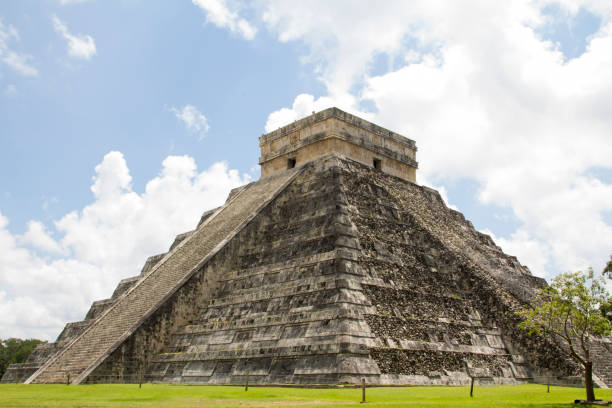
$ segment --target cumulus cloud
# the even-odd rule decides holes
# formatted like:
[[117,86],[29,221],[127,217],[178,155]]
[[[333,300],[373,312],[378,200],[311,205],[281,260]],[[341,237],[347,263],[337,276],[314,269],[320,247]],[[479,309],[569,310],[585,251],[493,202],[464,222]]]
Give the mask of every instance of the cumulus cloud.
[[[612,210],[612,180],[593,175],[592,168],[611,169],[612,92],[612,5],[606,1],[587,0],[490,2],[477,0],[447,3],[442,7],[431,1],[382,2],[372,14],[370,1],[354,1],[349,8],[343,3],[320,1],[300,3],[269,0],[259,7],[262,19],[279,40],[300,42],[310,50],[304,60],[313,66],[327,90],[327,96],[298,95],[292,106],[270,113],[265,130],[271,130],[342,99],[353,113],[370,106],[372,120],[416,140],[420,165],[419,174],[436,186],[462,178],[476,180],[480,187],[476,200],[512,211],[518,222],[517,230],[509,236],[497,237],[502,246],[541,275],[549,275],[562,271],[602,266],[612,249],[612,227],[603,216]],[[564,57],[555,39],[547,38],[537,30],[555,18],[572,19],[582,9],[597,16],[602,23],[585,41],[585,52],[570,59]],[[389,62],[386,69],[373,70],[374,62],[382,57]],[[546,14],[546,6],[559,6],[563,12],[553,16]]]
[[172,107],[170,110],[185,126],[191,132],[198,135],[199,139],[201,140],[210,127],[206,117],[195,107],[189,104],[181,108]]
[[364,0],[345,2],[329,2],[320,0],[308,2],[285,2],[281,0],[269,0],[262,7],[262,19],[269,29],[276,34],[281,42],[302,41],[310,50],[310,54],[305,56],[304,61],[312,63],[331,96],[335,97],[347,93],[355,81],[361,79],[368,71],[372,59],[376,54],[385,53],[392,57],[403,55],[405,49],[404,40],[419,37],[423,29],[414,17],[428,7],[434,10],[435,6],[428,6],[422,2],[387,2],[383,5],[377,4],[375,14],[371,2]]
[[95,42],[93,38],[89,35],[84,35],[80,34],[74,35],[70,33],[65,23],[61,21],[55,14],[52,18],[54,29],[59,34],[67,41],[68,53],[73,58],[89,60],[97,53]]
[[349,94],[332,97],[327,96],[318,98],[308,94],[300,94],[295,99],[291,108],[282,108],[270,114],[267,120],[265,127],[266,133],[286,125],[294,121],[309,115],[333,106],[343,109],[367,119],[373,116],[371,113],[361,111],[357,106],[357,99]]
[[19,53],[13,49],[11,43],[18,42],[20,38],[17,30],[11,25],[5,26],[1,18],[0,19],[0,61],[13,70],[24,76],[38,76],[38,70],[30,64],[34,57],[27,54]]
[[44,253],[55,254],[63,254],[64,251],[61,245],[49,235],[47,228],[39,221],[32,220],[28,222],[28,227],[26,233],[18,239],[19,244],[23,246],[29,246]]
[[240,35],[247,40],[251,40],[255,37],[257,30],[253,25],[239,15],[240,7],[239,3],[223,0],[193,0],[193,4],[199,7],[205,12],[207,21],[218,27],[227,29]]
[[224,202],[230,189],[249,181],[249,176],[230,169],[225,162],[216,163],[205,170],[199,172],[193,158],[186,156],[169,156],[163,162],[159,174],[148,182],[143,193],[133,191],[128,167],[121,152],[109,152],[95,169],[91,190],[94,196],[93,202],[80,210],[65,214],[49,228],[39,221],[29,221],[26,233],[14,236],[8,229],[8,219],[0,213],[0,312],[4,317],[0,322],[0,337],[34,337],[53,340],[67,321],[82,320],[92,301],[109,297],[120,279],[137,275],[148,256],[166,251],[177,234],[194,229],[203,211],[219,206]]

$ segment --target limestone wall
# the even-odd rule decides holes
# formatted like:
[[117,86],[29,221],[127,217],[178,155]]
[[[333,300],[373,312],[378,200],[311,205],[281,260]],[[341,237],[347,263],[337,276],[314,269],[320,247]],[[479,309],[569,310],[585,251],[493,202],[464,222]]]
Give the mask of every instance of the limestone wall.
[[218,289],[203,302],[150,364],[146,378],[157,381],[216,384],[243,383],[248,372],[251,382],[270,384],[327,384],[358,383],[363,376],[372,384],[468,384],[471,376],[483,377],[480,382],[516,383],[533,381],[533,376],[551,375],[564,376],[575,373],[575,364],[561,357],[556,345],[544,339],[532,338],[516,328],[518,321],[513,312],[528,300],[542,280],[535,278],[511,256],[504,255],[489,237],[479,233],[459,214],[447,208],[435,192],[378,172],[354,161],[331,158],[316,161],[203,268],[203,276],[218,282]]
[[334,108],[331,108],[262,136],[260,140],[262,178],[287,169],[289,160],[293,160],[299,165],[330,154],[334,154],[352,159],[368,166],[373,166],[374,159],[381,160],[381,171],[414,182],[417,163],[415,158],[416,146],[413,141],[373,124]]
[[[108,358],[110,354],[129,339],[134,338],[133,333],[154,314],[159,311],[179,314],[170,319],[163,319],[162,325],[170,321],[169,331],[173,325],[181,324],[181,298],[176,304],[167,301],[175,292],[184,286],[193,274],[197,273],[198,267],[227,243],[258,210],[262,206],[297,173],[289,172],[284,174],[252,184],[223,207],[177,246],[97,319],[80,335],[50,360],[26,382],[40,382],[45,383],[62,382],[67,373],[71,375],[74,383],[79,383]],[[155,353],[157,345],[164,343],[166,333],[162,326],[154,338],[143,338],[144,346],[138,344],[139,338],[135,338],[135,347],[144,348],[147,353]],[[128,362],[134,367],[139,365],[140,361],[135,360]]]
[[360,262],[369,277],[364,286],[364,292],[377,310],[366,318],[377,339],[370,352],[382,371],[381,382],[387,383],[460,384],[469,382],[468,374],[488,377],[490,382],[501,383],[528,381],[543,373],[563,376],[575,374],[576,365],[564,357],[559,347],[548,340],[529,336],[515,326],[520,322],[515,312],[530,300],[544,281],[533,276],[511,256],[504,254],[489,237],[477,232],[461,214],[447,208],[435,191],[390,177],[355,163],[345,162],[345,187],[351,210],[350,215],[358,231],[362,248]]

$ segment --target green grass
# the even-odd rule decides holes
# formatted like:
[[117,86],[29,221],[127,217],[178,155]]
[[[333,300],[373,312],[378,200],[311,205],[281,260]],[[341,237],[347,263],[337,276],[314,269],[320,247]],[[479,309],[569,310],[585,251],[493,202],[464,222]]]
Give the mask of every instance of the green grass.
[[[579,388],[551,387],[551,392],[547,394],[545,385],[498,386],[475,386],[473,399],[469,397],[469,387],[427,387],[367,388],[367,404],[360,405],[361,389],[310,389],[266,387],[251,387],[245,392],[243,387],[215,386],[185,386],[144,384],[141,390],[137,385],[83,385],[79,386],[4,384],[0,386],[0,407],[158,407],[167,408],[190,407],[338,407],[353,405],[371,407],[573,407],[573,400],[584,398],[584,390]],[[602,399],[612,399],[612,390],[596,389],[596,397]]]

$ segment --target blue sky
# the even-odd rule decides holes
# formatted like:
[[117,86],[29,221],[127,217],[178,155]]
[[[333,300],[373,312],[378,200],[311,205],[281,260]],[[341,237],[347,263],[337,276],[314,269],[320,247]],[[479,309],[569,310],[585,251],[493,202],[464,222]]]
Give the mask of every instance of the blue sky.
[[[204,14],[189,2],[177,2],[170,7],[159,2],[93,2],[63,6],[56,2],[22,1],[4,3],[1,7],[3,22],[19,28],[20,41],[15,43],[16,48],[33,56],[31,64],[40,74],[27,79],[8,69],[2,69],[3,89],[14,84],[16,95],[3,95],[0,117],[3,146],[1,165],[2,213],[10,218],[12,232],[22,233],[30,218],[53,220],[71,210],[83,207],[91,198],[89,187],[94,167],[109,150],[120,150],[129,162],[135,189],[142,191],[145,182],[159,171],[161,162],[168,154],[193,156],[201,167],[226,159],[231,167],[247,173],[257,164],[259,136],[269,112],[290,103],[299,92],[314,92],[322,88],[300,62],[301,48],[279,43],[264,33],[252,41],[243,41],[231,33],[206,24]],[[54,31],[52,19],[53,14],[64,21],[72,32],[88,34],[95,39],[96,55],[89,60],[69,58],[66,51],[66,41]],[[188,132],[169,110],[173,107],[181,107],[187,104],[195,106],[207,117],[210,128],[203,141]],[[50,199],[54,202],[44,211],[41,205]]]
[[366,1],[332,2],[313,0],[304,2],[211,0],[175,1],[26,0],[0,2],[0,312],[14,317],[0,324],[0,338],[11,336],[54,338],[65,322],[82,318],[92,300],[108,297],[119,279],[137,274],[147,256],[166,250],[175,234],[194,228],[200,213],[223,202],[230,188],[258,178],[258,136],[317,110],[334,105],[417,140],[420,182],[439,189],[448,202],[539,276],[551,277],[562,271],[603,265],[612,251],[612,44],[612,3],[593,0],[519,0],[504,5],[489,1],[443,2],[438,7],[427,1],[371,3]]

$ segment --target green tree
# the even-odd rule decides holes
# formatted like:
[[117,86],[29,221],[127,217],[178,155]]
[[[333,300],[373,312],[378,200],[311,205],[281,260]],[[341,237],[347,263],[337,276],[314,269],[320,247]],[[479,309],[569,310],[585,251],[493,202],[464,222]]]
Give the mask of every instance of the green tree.
[[569,355],[583,367],[587,401],[595,401],[592,374],[593,365],[590,347],[590,341],[593,337],[607,335],[612,332],[612,323],[601,314],[600,307],[608,302],[609,296],[605,288],[605,282],[602,277],[596,278],[591,267],[586,274],[581,271],[561,274],[553,279],[551,285],[541,290],[536,300],[531,306],[524,309],[519,313],[524,320],[519,326],[533,334],[554,337],[567,345]]
[[612,256],[611,254],[610,259],[604,268],[602,273],[604,274],[602,275],[606,275],[611,278],[612,278]]
[[10,338],[5,340],[0,340],[0,377],[3,375],[9,365],[15,363],[20,363],[25,362],[31,353],[39,344],[43,343],[43,340],[31,339],[24,340],[16,338]]

